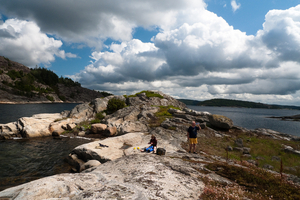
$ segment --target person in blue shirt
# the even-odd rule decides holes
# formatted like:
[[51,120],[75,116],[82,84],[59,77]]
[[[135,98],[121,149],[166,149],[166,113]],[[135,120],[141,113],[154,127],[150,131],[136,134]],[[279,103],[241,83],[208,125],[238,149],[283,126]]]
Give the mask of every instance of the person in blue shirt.
[[193,152],[194,153],[196,154],[195,150],[196,148],[196,144],[198,143],[197,140],[197,130],[198,132],[201,128],[198,122],[196,125],[195,121],[192,121],[191,125],[188,129],[187,133],[187,137],[189,142],[189,153]]

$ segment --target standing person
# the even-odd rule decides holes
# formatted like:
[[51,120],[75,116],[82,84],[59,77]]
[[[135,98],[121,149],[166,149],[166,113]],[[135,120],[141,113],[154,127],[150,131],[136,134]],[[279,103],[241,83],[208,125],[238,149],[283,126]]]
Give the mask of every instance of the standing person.
[[201,128],[198,122],[196,126],[195,120],[194,122],[193,120],[192,123],[190,127],[189,127],[187,132],[187,136],[189,143],[189,153],[191,153],[191,151],[196,154],[195,150],[196,148],[196,144],[198,143],[197,140],[197,130],[198,132]]

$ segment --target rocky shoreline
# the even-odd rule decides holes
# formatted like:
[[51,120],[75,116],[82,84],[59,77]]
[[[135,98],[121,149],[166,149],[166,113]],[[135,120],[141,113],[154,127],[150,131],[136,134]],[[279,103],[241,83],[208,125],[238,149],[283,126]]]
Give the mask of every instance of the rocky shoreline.
[[[75,134],[83,137],[93,135],[98,135],[107,138],[78,146],[69,154],[68,163],[73,166],[73,170],[81,173],[71,174],[62,174],[44,178],[15,187],[0,192],[0,198],[17,199],[145,199],[197,199],[206,192],[204,179],[209,179],[227,185],[237,185],[234,181],[223,177],[205,167],[208,163],[225,162],[235,166],[238,164],[223,158],[200,151],[196,154],[189,154],[182,144],[186,142],[186,129],[191,121],[199,122],[203,130],[199,135],[199,139],[204,137],[219,138],[231,138],[238,133],[284,141],[300,141],[300,137],[293,136],[266,129],[248,130],[241,127],[234,126],[233,121],[226,117],[205,112],[199,112],[186,108],[185,104],[169,96],[158,91],[150,91],[163,97],[149,97],[143,92],[133,97],[113,96],[95,99],[91,102],[78,105],[72,110],[54,114],[43,114],[35,115],[30,118],[23,117],[16,122],[0,125],[0,139],[9,139],[15,137],[26,137],[24,138],[51,136],[58,137],[67,130],[71,132],[79,125],[79,132]],[[136,147],[146,147],[152,134],[159,140],[158,147],[166,148],[167,154],[162,156],[140,152]],[[109,100],[115,98],[126,102],[127,107],[110,114],[104,114]],[[228,146],[226,151],[238,151],[245,157],[250,157],[251,149],[247,147],[237,139],[235,148]],[[83,128],[80,123],[92,121],[99,112],[105,116],[100,123],[92,124],[90,129]],[[300,155],[299,151],[289,146],[282,146],[283,151],[296,155]],[[297,185],[300,181],[294,177],[294,181]],[[249,159],[249,164],[256,162]],[[167,111],[162,111],[163,107]]]
[[67,103],[65,104],[70,103],[70,104],[77,103],[79,104],[84,103],[88,103],[86,102],[81,101],[77,102],[65,102],[61,101],[59,102],[43,101],[32,101],[16,102],[8,102],[0,101],[0,104],[10,104],[14,105],[21,104],[56,104]]

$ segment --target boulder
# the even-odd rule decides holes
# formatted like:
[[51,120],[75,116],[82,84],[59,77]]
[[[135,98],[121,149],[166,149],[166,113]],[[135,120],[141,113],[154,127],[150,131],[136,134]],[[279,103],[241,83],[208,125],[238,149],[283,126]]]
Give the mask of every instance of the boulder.
[[251,158],[253,157],[249,154],[243,154],[242,156],[246,158]]
[[107,127],[103,133],[104,136],[109,136],[107,137],[115,136],[117,133],[117,128],[113,126],[109,127]]
[[143,103],[143,99],[142,101],[139,97],[130,97],[126,99],[126,104],[131,106],[135,106],[139,105]]
[[62,127],[61,128],[65,130],[67,130],[67,126],[68,125],[64,124],[60,126]]
[[109,100],[110,99],[106,97],[104,98],[97,98],[95,99],[91,102],[94,106],[94,111],[97,113],[101,112],[107,109],[107,104]]
[[84,103],[76,106],[72,109],[68,117],[75,119],[76,119],[76,122],[86,121],[91,118],[93,118],[94,113],[92,108],[89,103]]
[[86,135],[84,131],[80,131],[78,134],[78,136],[82,137]]
[[248,160],[247,161],[247,162],[252,164],[255,165],[258,163],[254,160],[250,160],[252,159]]
[[281,158],[277,156],[272,156],[271,160],[274,161],[281,161]]
[[19,133],[18,127],[16,122],[13,122],[5,124],[0,124],[0,140],[1,138],[4,139],[9,139],[15,137],[22,136]]
[[256,160],[265,160],[265,158],[260,156],[258,156],[257,155]]
[[62,134],[65,130],[68,130],[68,124],[73,124],[74,121],[76,121],[76,119],[68,118],[66,119],[65,119],[57,121],[50,123],[49,128],[50,131],[53,136],[58,136]]
[[92,101],[91,104],[93,107],[94,112],[97,113],[101,112],[107,109],[108,102],[109,100],[114,98],[119,99],[125,102],[126,100],[126,98],[124,96],[120,95],[113,95],[103,98],[97,98]]
[[227,151],[233,151],[233,148],[232,147],[228,145],[226,148]]
[[236,151],[243,153],[242,152],[244,151],[243,148],[239,147],[234,147],[233,150]]
[[186,114],[186,112],[181,110],[170,108],[168,110],[169,113],[174,114],[176,113],[181,114]]
[[73,130],[76,126],[76,124],[72,123],[68,124],[67,125],[67,130]]
[[97,124],[92,124],[91,127],[91,132],[95,134],[97,134],[102,133],[105,129],[106,131],[107,125],[106,124],[96,123]]
[[251,149],[247,147],[243,147],[243,154],[250,154]]
[[49,129],[49,125],[56,120],[61,118],[61,116],[59,113],[55,113],[53,114],[40,114],[34,115],[31,117],[24,117],[19,119],[18,122],[18,126],[21,131],[23,137],[30,137],[28,138],[35,137],[39,137],[50,136],[53,134],[52,133]]
[[62,117],[63,118],[67,118],[69,115],[71,111],[67,110],[65,110],[60,113]]
[[238,138],[235,142],[235,145],[239,147],[243,147],[243,139],[242,138]]
[[288,153],[290,153],[300,156],[300,151],[294,149],[290,146],[285,145],[281,145],[283,146],[283,150]]
[[232,120],[227,117],[221,115],[217,115],[213,114],[214,115],[209,115],[209,120],[210,124],[214,126],[215,127],[222,129],[226,129],[227,130],[233,127],[233,124]]
[[268,164],[265,164],[261,167],[269,170],[273,170],[275,168],[273,166]]
[[101,163],[97,160],[89,160],[89,161],[80,166],[80,171],[83,171],[89,168],[95,167],[101,165]]

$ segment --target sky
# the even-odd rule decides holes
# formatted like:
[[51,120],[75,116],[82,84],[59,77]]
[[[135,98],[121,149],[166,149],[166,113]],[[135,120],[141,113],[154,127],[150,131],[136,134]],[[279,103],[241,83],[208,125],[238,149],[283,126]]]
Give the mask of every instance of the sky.
[[159,90],[176,98],[203,100],[222,98],[258,102],[270,104],[293,105],[300,106],[300,0],[162,0],[63,0],[42,1],[38,0],[0,0],[0,55],[30,67],[45,67],[53,71],[59,76],[68,77],[80,83],[84,87],[95,90],[109,92],[117,95],[132,94],[145,90]]

